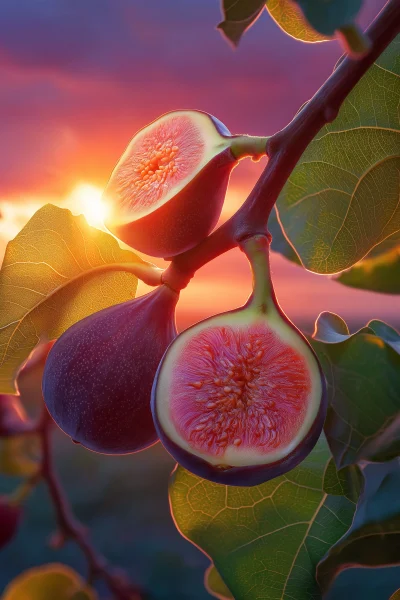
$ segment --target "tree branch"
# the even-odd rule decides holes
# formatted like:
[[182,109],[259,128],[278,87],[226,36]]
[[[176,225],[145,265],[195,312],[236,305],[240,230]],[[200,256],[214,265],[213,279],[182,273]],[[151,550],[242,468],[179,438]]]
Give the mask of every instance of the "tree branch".
[[132,585],[124,573],[109,566],[105,558],[100,554],[96,552],[95,548],[91,545],[87,531],[81,523],[76,520],[56,474],[53,463],[50,439],[51,433],[52,421],[45,407],[37,431],[40,437],[42,448],[42,456],[41,475],[46,484],[55,509],[61,540],[73,540],[80,548],[86,557],[89,567],[89,582],[99,577],[105,581],[117,600],[142,600],[142,596],[137,588]]
[[251,193],[240,209],[218,229],[194,248],[174,258],[171,264],[163,274],[162,280],[176,290],[182,289],[198,269],[218,256],[235,247],[241,239],[258,234],[266,234],[268,217],[282,189],[305,149],[323,126],[335,119],[343,102],[361,78],[392,41],[400,29],[400,0],[390,0],[385,6],[366,32],[372,42],[370,51],[359,61],[346,56],[325,83],[287,126],[270,138],[267,145],[268,163]]

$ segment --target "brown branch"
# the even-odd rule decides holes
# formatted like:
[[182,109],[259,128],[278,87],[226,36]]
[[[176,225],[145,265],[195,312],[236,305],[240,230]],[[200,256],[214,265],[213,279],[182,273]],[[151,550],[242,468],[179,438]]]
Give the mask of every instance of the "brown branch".
[[335,119],[343,102],[361,78],[392,41],[400,29],[400,0],[390,0],[385,6],[367,31],[371,44],[371,49],[363,59],[356,60],[347,56],[313,97],[285,128],[271,137],[267,145],[268,163],[251,193],[240,209],[218,229],[194,248],[176,257],[162,276],[162,280],[175,289],[182,289],[198,269],[213,259],[236,246],[240,240],[253,235],[266,233],[268,217],[284,185],[304,151],[323,126]]
[[52,453],[50,436],[51,436],[52,421],[45,408],[37,430],[41,440],[42,454],[41,475],[47,486],[55,511],[60,535],[62,540],[73,540],[79,547],[85,555],[89,568],[89,581],[100,578],[105,581],[117,600],[143,600],[143,597],[138,589],[129,582],[128,578],[124,573],[109,566],[105,558],[92,546],[86,529],[74,516],[55,471],[52,458]]

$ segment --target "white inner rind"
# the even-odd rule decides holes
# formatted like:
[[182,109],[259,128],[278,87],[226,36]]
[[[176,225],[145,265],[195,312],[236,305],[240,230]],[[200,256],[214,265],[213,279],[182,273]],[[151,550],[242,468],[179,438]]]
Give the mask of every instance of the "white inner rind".
[[[298,333],[284,321],[271,300],[268,304],[268,317],[261,316],[250,308],[239,311],[235,314],[227,313],[202,322],[179,335],[174,342],[163,359],[158,377],[156,391],[156,414],[163,431],[173,442],[183,449],[213,465],[234,466],[241,466],[269,464],[283,459],[299,446],[308,433],[319,411],[322,397],[322,383],[318,364],[308,345]],[[178,360],[185,351],[185,347],[191,338],[205,329],[217,326],[227,326],[231,328],[252,324],[261,320],[285,342],[298,352],[305,360],[310,374],[311,388],[307,401],[307,410],[303,422],[296,435],[289,444],[274,451],[263,452],[253,448],[249,449],[228,445],[222,457],[200,452],[183,439],[176,429],[171,416],[169,400],[171,396],[172,376]]]
[[[138,132],[132,139],[114,169],[104,193],[105,200],[109,203],[111,211],[110,216],[107,220],[106,225],[115,226],[123,225],[127,222],[132,222],[141,218],[167,203],[170,199],[178,194],[205,166],[211,159],[230,146],[232,138],[222,136],[218,131],[212,119],[207,114],[195,111],[184,110],[168,113],[155,121]],[[142,210],[130,208],[123,203],[116,195],[114,183],[119,171],[123,168],[128,174],[131,161],[136,148],[144,136],[148,136],[152,128],[157,128],[165,122],[180,116],[189,117],[197,127],[204,143],[203,153],[195,169],[178,183],[163,197],[158,201]]]

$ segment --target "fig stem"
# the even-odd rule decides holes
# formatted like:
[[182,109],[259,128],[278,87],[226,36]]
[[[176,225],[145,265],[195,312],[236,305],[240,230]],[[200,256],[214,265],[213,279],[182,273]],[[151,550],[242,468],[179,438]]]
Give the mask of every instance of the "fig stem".
[[273,291],[270,275],[269,252],[270,240],[267,236],[259,235],[244,239],[240,244],[241,250],[246,254],[251,266],[253,277],[253,291],[247,304],[247,306],[253,307],[258,312],[266,314],[270,306],[270,302]]
[[275,204],[281,191],[305,149],[323,126],[335,119],[343,102],[369,68],[388,46],[400,30],[400,2],[396,0],[389,0],[366,32],[371,44],[370,50],[361,59],[357,60],[350,56],[345,56],[336,69],[311,99],[285,128],[268,139],[267,145],[268,163],[246,201],[234,215],[195,247],[175,257],[165,273],[164,280],[168,280],[170,269],[181,273],[182,281],[186,281],[192,277],[196,271],[207,263],[238,245],[241,240],[258,234],[265,235],[269,215]]
[[235,158],[239,160],[244,157],[251,156],[253,161],[257,161],[267,154],[267,143],[269,139],[268,137],[263,137],[244,135],[237,136],[233,136],[230,147],[231,151]]
[[83,552],[87,560],[89,568],[88,581],[102,577],[117,600],[142,600],[143,596],[138,588],[131,583],[123,572],[111,567],[103,556],[97,552],[91,543],[86,528],[75,518],[54,468],[50,436],[53,422],[45,407],[37,429],[40,438],[42,449],[42,461],[40,474],[48,489],[54,507],[61,536],[66,540],[73,540]]

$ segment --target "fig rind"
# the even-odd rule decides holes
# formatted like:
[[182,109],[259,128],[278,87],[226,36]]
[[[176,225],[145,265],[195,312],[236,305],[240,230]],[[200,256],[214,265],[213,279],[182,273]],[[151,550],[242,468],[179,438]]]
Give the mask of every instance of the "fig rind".
[[58,426],[74,441],[93,451],[105,454],[127,454],[142,450],[154,444],[158,438],[153,424],[150,407],[150,397],[153,380],[159,362],[166,348],[176,335],[174,312],[178,297],[177,293],[164,285],[146,295],[95,313],[76,323],[63,334],[54,345],[48,356],[43,377],[43,395],[48,411]]

